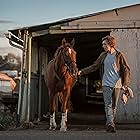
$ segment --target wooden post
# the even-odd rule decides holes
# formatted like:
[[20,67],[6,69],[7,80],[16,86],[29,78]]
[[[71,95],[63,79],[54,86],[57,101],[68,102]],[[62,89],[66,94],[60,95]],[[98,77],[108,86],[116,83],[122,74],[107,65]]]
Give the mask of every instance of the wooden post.
[[30,34],[29,37],[28,42],[29,40],[28,47],[28,68],[27,72],[28,74],[27,81],[28,87],[27,85],[28,89],[27,90],[28,95],[27,99],[28,97],[27,110],[27,122],[31,121],[30,120],[30,100],[31,86],[31,46],[32,38]]
[[27,49],[28,37],[28,31],[25,30],[24,33],[24,44],[22,58],[21,73],[21,77],[20,86],[19,93],[18,108],[17,114],[18,124],[21,120],[25,119],[25,107],[26,109],[25,105],[24,101],[25,102],[23,97],[26,95],[23,95],[27,92],[25,92],[26,88],[25,89],[26,81],[26,63],[27,55],[26,57],[27,53]]

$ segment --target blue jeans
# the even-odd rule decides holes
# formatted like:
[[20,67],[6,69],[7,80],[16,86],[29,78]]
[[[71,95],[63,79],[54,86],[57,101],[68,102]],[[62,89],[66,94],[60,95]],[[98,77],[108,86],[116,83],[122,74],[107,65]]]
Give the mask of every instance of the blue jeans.
[[114,120],[116,113],[116,109],[120,93],[120,88],[116,88],[105,86],[103,86],[103,90],[104,104],[106,116],[106,125],[115,125]]

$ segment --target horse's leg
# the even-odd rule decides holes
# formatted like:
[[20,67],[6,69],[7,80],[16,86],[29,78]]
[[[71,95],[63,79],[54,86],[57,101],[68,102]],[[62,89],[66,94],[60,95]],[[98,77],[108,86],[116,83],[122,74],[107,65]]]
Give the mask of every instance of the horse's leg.
[[50,125],[49,129],[51,130],[55,130],[57,126],[55,120],[55,96],[54,95],[50,95]]
[[67,109],[65,113],[62,113],[61,124],[61,126],[60,131],[61,131],[65,132],[67,129],[67,124],[66,126],[67,118]]
[[64,94],[62,108],[62,112],[61,125],[60,131],[66,131],[67,129],[67,124],[66,126],[67,118],[67,113],[68,109],[67,111],[67,105],[70,95],[70,89],[67,89]]

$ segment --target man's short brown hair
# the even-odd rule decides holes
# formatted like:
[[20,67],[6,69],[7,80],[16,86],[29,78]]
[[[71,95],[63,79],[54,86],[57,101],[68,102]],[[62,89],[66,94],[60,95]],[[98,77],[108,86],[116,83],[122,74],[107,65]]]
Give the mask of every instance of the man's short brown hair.
[[108,35],[104,37],[103,36],[102,41],[106,40],[108,44],[112,47],[115,47],[116,41],[114,37],[109,35]]

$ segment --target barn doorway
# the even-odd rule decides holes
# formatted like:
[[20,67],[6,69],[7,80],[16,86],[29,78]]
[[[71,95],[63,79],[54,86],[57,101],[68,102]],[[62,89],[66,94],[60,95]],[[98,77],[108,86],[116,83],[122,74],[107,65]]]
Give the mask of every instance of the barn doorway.
[[[97,58],[103,50],[102,45],[102,38],[105,36],[110,34],[110,32],[87,32],[83,33],[79,33],[57,34],[49,34],[39,38],[39,42],[41,42],[41,46],[45,48],[47,51],[48,56],[48,60],[51,60],[55,51],[60,44],[63,37],[64,38],[65,37],[68,42],[72,40],[74,37],[75,41],[75,44],[74,49],[76,50],[77,54],[77,65],[79,70],[92,64]],[[104,108],[102,92],[100,88],[101,84],[99,70],[97,70],[97,71],[81,77],[78,80],[72,91],[71,101],[72,101],[73,110],[73,114],[81,114],[85,115],[89,114],[94,116],[101,115],[104,117],[105,113],[104,112]]]

